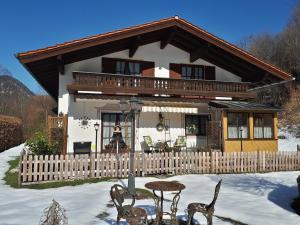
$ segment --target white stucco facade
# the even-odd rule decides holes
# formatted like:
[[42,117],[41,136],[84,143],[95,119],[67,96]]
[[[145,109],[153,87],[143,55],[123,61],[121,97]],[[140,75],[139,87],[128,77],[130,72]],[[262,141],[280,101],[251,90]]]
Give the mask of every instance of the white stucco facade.
[[[75,102],[73,96],[68,93],[66,86],[73,82],[72,71],[98,72],[102,72],[102,57],[120,58],[129,59],[127,50],[122,51],[73,63],[65,65],[65,74],[59,76],[58,113],[68,114],[68,152],[73,152],[73,142],[82,142],[91,141],[93,152],[95,149],[95,132],[93,124],[97,122],[101,125],[101,112],[114,112],[118,111],[118,101],[98,100],[81,100]],[[161,140],[171,139],[172,144],[178,136],[185,135],[184,117],[185,113],[169,112],[163,113],[165,119],[170,120],[170,137],[166,137],[165,132],[159,132],[155,129],[158,122],[158,112],[143,112],[137,122],[136,137],[136,148],[140,151],[142,148],[143,136],[151,136],[154,142]],[[160,77],[169,78],[169,63],[175,63],[190,64],[189,59],[189,53],[168,44],[162,51],[159,41],[144,46],[140,46],[132,58],[132,60],[140,60],[151,61],[155,63],[155,77]],[[215,66],[216,70],[216,80],[223,81],[233,81],[240,82],[241,78],[223,69],[201,59],[199,59],[192,64]],[[197,136],[199,137],[187,136],[187,145],[194,146],[197,144],[206,145],[206,137]],[[208,114],[208,109],[207,104],[201,104],[197,110],[197,114]],[[89,126],[82,128],[80,125],[80,119],[84,116],[89,117]],[[98,152],[101,145],[101,128],[98,134]]]

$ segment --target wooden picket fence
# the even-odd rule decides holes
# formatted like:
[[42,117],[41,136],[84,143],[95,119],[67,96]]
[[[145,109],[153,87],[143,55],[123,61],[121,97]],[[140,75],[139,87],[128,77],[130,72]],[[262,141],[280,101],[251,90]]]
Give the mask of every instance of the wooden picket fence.
[[[213,153],[205,152],[187,152],[171,153],[159,153],[149,154],[135,153],[134,168],[135,176],[142,176],[162,174],[171,174],[175,175],[182,174],[198,174],[221,173],[249,173],[279,171],[291,171],[300,170],[300,152],[236,152],[232,153],[212,152]],[[71,154],[61,155],[30,155],[22,153],[20,159],[19,182],[25,184],[35,182],[84,179],[93,178],[116,177],[123,178],[128,176],[129,172],[129,154],[98,154],[95,158],[95,154],[87,155],[75,155]]]

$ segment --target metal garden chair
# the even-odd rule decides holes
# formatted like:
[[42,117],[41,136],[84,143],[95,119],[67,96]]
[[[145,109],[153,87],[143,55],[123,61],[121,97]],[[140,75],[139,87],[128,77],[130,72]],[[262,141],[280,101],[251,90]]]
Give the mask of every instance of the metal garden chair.
[[[117,225],[119,225],[120,219],[124,219],[131,225],[136,225],[145,224],[147,225],[147,214],[145,210],[141,208],[135,207],[134,208],[135,200],[135,196],[129,193],[128,189],[127,189],[122,186],[118,184],[116,184],[111,187],[110,194],[111,198],[113,202],[116,207],[118,213],[117,216]],[[131,204],[125,205],[124,204],[125,198],[129,198],[132,199]]]
[[149,148],[150,152],[154,152],[158,151],[158,149],[154,144],[150,136],[143,136],[144,141],[148,148]]
[[178,138],[176,140],[174,144],[174,148],[180,149],[181,150],[182,148],[186,148],[186,143],[187,141],[186,136],[178,136]]
[[214,212],[214,208],[216,201],[218,197],[219,192],[222,180],[220,180],[216,186],[215,189],[214,197],[211,203],[207,205],[208,204],[200,203],[190,203],[188,206],[188,225],[192,225],[191,224],[193,220],[193,217],[196,212],[200,212],[201,213],[206,217],[208,225],[212,225],[212,219]]

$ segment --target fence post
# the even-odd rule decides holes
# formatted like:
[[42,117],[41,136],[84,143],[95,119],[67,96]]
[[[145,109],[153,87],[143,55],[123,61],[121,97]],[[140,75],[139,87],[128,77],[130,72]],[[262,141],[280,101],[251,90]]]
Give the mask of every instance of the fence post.
[[[63,154],[67,154],[67,148],[68,132],[68,114],[65,114],[63,117]],[[96,150],[97,152],[97,149]]]
[[210,168],[209,166],[210,170],[210,174],[212,174],[213,170],[213,166],[212,159],[213,161],[212,156],[212,147],[209,152],[209,158]]
[[18,175],[18,187],[21,187],[22,179],[22,166],[23,156],[26,154],[24,149],[23,149],[20,154],[19,162]]
[[256,167],[257,172],[260,172],[260,156],[259,158],[260,154],[259,150],[257,150],[257,161],[256,159],[257,163],[257,169]]

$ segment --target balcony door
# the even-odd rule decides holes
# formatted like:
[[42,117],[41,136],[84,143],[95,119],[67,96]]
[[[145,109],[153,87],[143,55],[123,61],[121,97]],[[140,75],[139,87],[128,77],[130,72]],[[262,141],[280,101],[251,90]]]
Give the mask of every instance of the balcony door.
[[216,78],[215,71],[215,67],[213,66],[200,65],[188,64],[177,64],[171,63],[170,66],[170,78],[178,79],[193,80],[215,80]]
[[102,73],[118,74],[131,75],[147,77],[154,77],[154,70],[155,66],[154,62],[137,60],[122,59],[116,58],[108,58],[104,57],[105,58],[102,58]]

